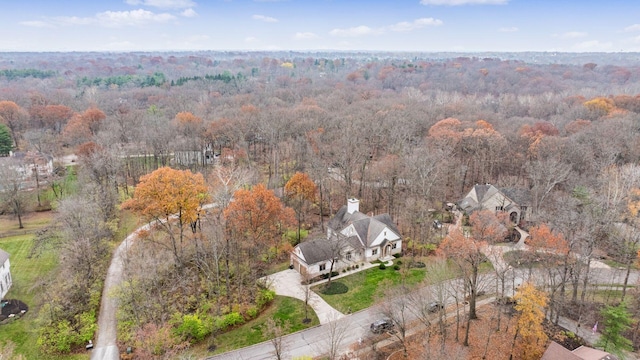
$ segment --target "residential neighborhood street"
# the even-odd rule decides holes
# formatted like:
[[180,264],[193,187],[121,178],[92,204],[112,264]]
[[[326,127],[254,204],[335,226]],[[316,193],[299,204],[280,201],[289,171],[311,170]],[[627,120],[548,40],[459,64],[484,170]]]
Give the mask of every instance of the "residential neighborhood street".
[[[353,314],[343,314],[330,306],[318,295],[310,291],[309,305],[315,310],[321,325],[283,337],[287,357],[308,356],[317,356],[327,352],[332,321],[338,321],[337,326],[345,331],[341,347],[341,354],[350,351],[350,347],[370,334],[369,325],[383,316],[377,305]],[[112,292],[123,280],[123,264],[129,245],[137,239],[137,234],[143,230],[149,230],[152,225],[146,224],[131,234],[119,245],[114,254],[105,283],[98,323],[98,333],[91,356],[91,360],[115,360],[120,358],[116,338],[117,318],[117,300],[112,296]],[[293,297],[304,301],[305,296],[300,274],[294,270],[289,269],[269,276],[265,279],[278,295]],[[273,359],[273,346],[270,341],[207,358],[208,359],[239,359],[246,360]],[[598,261],[592,261],[591,276],[599,283],[621,283],[624,278],[624,271],[620,269],[613,269]],[[494,266],[501,267],[508,266],[501,257],[504,252],[514,249],[521,249],[525,246],[523,242],[526,233],[522,231],[523,239],[514,245],[492,246],[486,249]],[[505,285],[507,295],[512,295],[514,290],[529,277],[528,269],[515,269]],[[482,290],[488,294],[496,293],[495,287],[497,283],[495,273],[481,275]],[[572,331],[584,331],[593,324],[578,324],[570,320],[562,318],[560,324]],[[638,271],[633,271],[630,278],[630,283],[638,282]],[[535,270],[531,275],[534,280],[545,275],[541,272]],[[594,341],[595,337],[585,334],[586,339]],[[376,266],[368,263],[362,270]],[[494,298],[488,298],[478,304],[487,303]],[[204,208],[212,208],[216,204],[207,204]],[[447,304],[452,305],[453,299],[449,298]],[[415,320],[413,314],[409,314],[410,320]],[[452,229],[460,225],[458,220]]]

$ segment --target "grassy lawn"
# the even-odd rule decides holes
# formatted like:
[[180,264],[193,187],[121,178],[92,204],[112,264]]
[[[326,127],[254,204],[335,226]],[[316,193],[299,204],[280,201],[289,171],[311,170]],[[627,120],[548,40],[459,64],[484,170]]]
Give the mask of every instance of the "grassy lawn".
[[209,343],[213,342],[217,347],[215,353],[220,353],[259,343],[269,339],[264,338],[262,333],[267,319],[272,318],[278,321],[289,321],[291,333],[318,325],[319,321],[314,311],[309,308],[309,317],[312,321],[304,325],[302,321],[304,318],[304,302],[290,297],[276,296],[271,306],[257,318],[250,321],[237,328],[225,333],[218,335]]
[[13,236],[20,235],[31,234],[50,223],[52,217],[51,212],[33,212],[23,215],[22,219],[24,228],[19,230],[19,223],[17,217],[9,216],[4,216],[0,217],[0,237]]
[[[331,288],[325,290],[325,284],[318,285],[313,287],[313,291],[317,293],[329,304],[341,312],[345,313],[358,311],[368,307],[372,306],[377,299],[382,297],[379,286],[382,281],[387,279],[393,282],[393,284],[399,284],[402,278],[401,272],[389,267],[384,270],[374,267],[336,280],[332,280]],[[407,270],[406,279],[406,284],[413,285],[420,283],[425,277],[425,268],[416,268]]]
[[[46,249],[39,257],[28,258],[33,240],[33,235],[22,235],[0,238],[0,247],[10,254],[11,269],[13,284],[6,298],[11,299],[18,299],[26,303],[29,307],[29,312],[21,318],[9,324],[0,326],[1,341],[10,340],[17,346],[13,354],[21,354],[28,359],[54,359],[57,357],[46,357],[38,351],[36,342],[38,336],[35,323],[38,311],[37,297],[38,289],[32,287],[38,280],[53,271],[57,263],[57,258],[54,252]],[[74,356],[66,355],[57,358],[72,359],[88,359],[88,355],[78,355]]]

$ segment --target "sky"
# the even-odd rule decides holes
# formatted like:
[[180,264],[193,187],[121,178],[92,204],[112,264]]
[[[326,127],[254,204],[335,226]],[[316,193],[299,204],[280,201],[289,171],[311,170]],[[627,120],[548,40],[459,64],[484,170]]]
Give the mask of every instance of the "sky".
[[337,0],[44,0],[3,0],[0,15],[0,51],[164,51],[228,50],[355,51],[470,52],[498,51],[503,52],[539,51],[564,52],[640,52],[640,2],[636,0]]

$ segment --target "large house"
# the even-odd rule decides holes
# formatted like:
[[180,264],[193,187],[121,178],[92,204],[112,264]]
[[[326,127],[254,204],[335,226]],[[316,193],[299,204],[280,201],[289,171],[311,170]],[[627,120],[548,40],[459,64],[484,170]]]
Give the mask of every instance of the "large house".
[[478,210],[489,210],[497,212],[507,212],[512,223],[519,224],[523,221],[527,221],[530,219],[528,209],[528,205],[530,202],[530,196],[527,191],[522,189],[508,188],[499,189],[493,185],[489,184],[480,185],[476,184],[466,196],[457,204],[460,209],[468,214]]
[[8,292],[12,284],[12,280],[10,272],[10,268],[9,255],[8,253],[1,249],[0,250],[0,299],[3,299]]
[[338,271],[344,268],[380,259],[382,260],[391,259],[392,255],[401,253],[402,241],[399,231],[388,214],[369,216],[359,211],[359,200],[351,198],[336,214],[328,223],[326,238],[318,238],[298,244],[291,253],[291,264],[293,268],[302,274],[306,274],[313,277],[329,272],[333,264],[333,271]]

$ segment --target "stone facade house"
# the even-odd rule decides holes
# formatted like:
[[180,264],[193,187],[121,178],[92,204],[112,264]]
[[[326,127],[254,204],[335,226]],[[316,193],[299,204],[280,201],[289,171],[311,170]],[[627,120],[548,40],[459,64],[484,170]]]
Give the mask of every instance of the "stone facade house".
[[510,188],[499,189],[493,185],[489,184],[480,185],[476,184],[466,196],[457,204],[458,208],[468,214],[478,210],[491,210],[497,212],[508,212],[511,222],[517,225],[524,221],[529,221],[530,217],[529,210],[530,196],[529,192],[524,189]]
[[291,253],[291,266],[302,274],[307,274],[312,277],[328,273],[333,265],[333,271],[339,271],[344,268],[380,259],[385,260],[393,258],[393,255],[401,253],[402,239],[397,228],[388,214],[370,216],[359,211],[359,201],[355,199],[348,199],[348,204],[342,207],[328,223],[326,237],[309,240],[297,245]]

